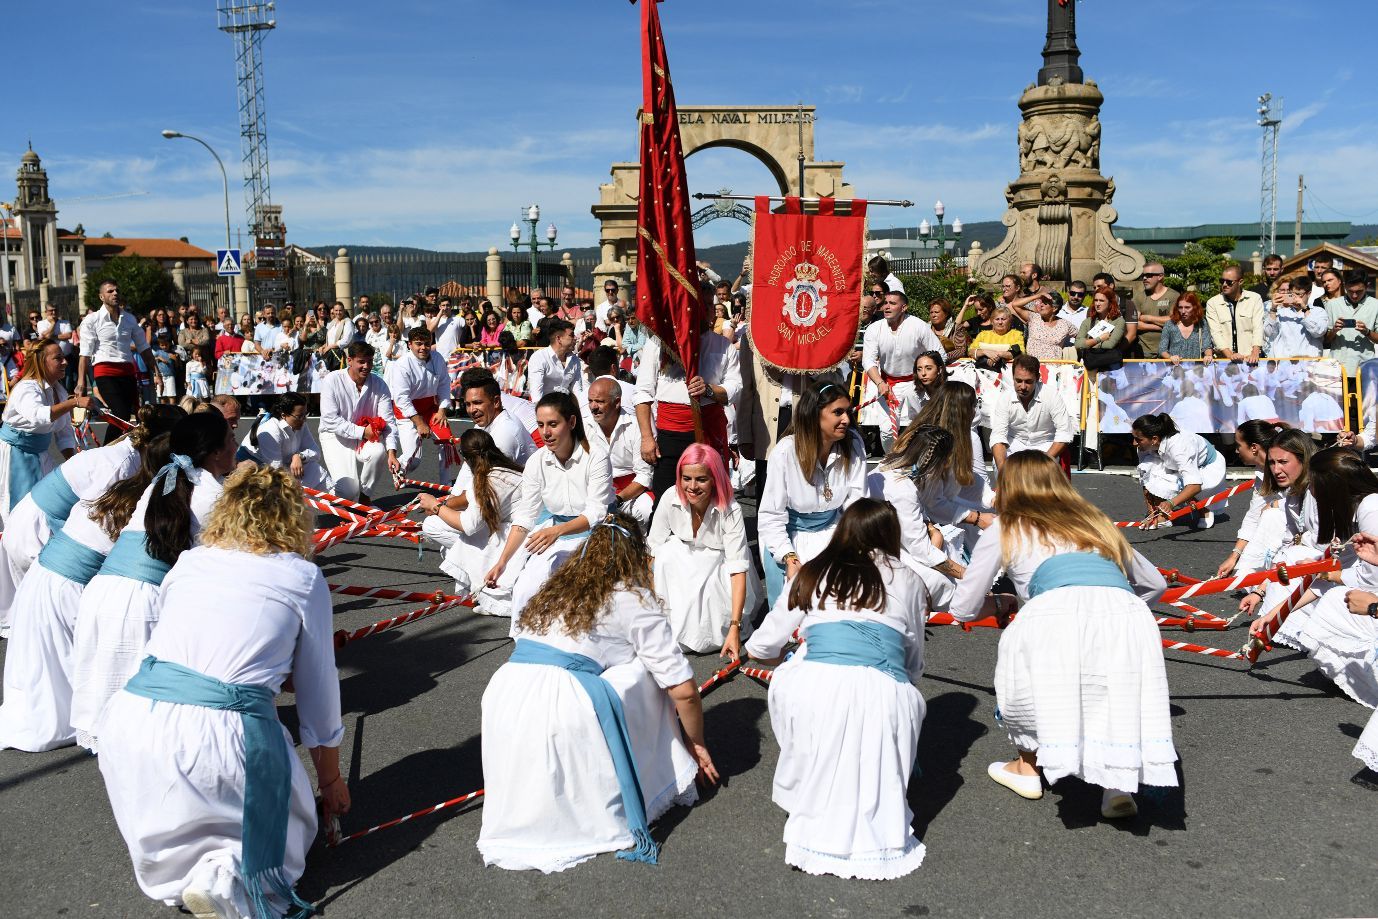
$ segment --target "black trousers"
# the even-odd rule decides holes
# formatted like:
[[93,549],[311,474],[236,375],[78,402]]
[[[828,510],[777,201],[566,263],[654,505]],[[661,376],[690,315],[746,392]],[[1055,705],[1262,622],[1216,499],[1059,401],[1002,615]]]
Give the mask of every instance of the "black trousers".
[[693,432],[669,431],[657,428],[656,433],[656,441],[660,456],[653,470],[651,489],[655,495],[657,505],[662,498],[676,487],[676,468],[680,458],[688,447],[695,442]]
[[[122,419],[133,419],[138,407],[138,386],[136,378],[132,376],[103,376],[95,378],[95,389],[109,413]],[[108,444],[124,432],[114,424],[108,424],[103,444]]]

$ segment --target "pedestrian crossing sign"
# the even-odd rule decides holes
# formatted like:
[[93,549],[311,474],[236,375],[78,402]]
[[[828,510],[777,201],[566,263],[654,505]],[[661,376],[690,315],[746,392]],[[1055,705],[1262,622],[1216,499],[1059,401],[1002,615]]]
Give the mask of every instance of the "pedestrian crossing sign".
[[217,249],[217,275],[222,276],[237,276],[242,274],[241,261],[241,250],[236,248]]

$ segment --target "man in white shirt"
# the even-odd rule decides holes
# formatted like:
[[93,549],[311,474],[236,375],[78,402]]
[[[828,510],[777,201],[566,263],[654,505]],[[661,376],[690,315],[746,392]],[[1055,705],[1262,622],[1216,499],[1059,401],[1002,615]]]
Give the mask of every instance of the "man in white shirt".
[[616,281],[611,279],[604,282],[605,300],[595,307],[596,326],[605,333],[609,328],[609,313],[615,309],[620,309],[619,286]]
[[365,342],[355,341],[348,346],[346,368],[328,373],[321,386],[320,442],[323,460],[336,485],[336,495],[370,504],[372,494],[388,482],[389,472],[399,472],[401,468],[397,455],[399,442],[391,394],[385,381],[372,373],[374,349]]
[[43,316],[36,325],[36,331],[40,338],[50,338],[58,342],[62,354],[68,361],[64,386],[70,390],[74,385],[76,372],[75,362],[70,359],[75,347],[72,345],[73,331],[71,323],[58,317],[56,305],[49,304],[43,308]]
[[581,363],[574,349],[575,343],[574,327],[571,323],[562,319],[550,319],[547,324],[549,345],[534,352],[528,361],[527,374],[528,389],[533,405],[550,392],[562,391],[578,397],[582,394],[586,386],[583,376]]
[[1288,282],[1282,282],[1273,294],[1264,318],[1263,333],[1265,354],[1270,358],[1319,357],[1323,353],[1325,335],[1331,326],[1326,309],[1321,306],[1307,306],[1305,300],[1310,288],[1310,281],[1301,276]]
[[1007,455],[1026,450],[1039,450],[1056,459],[1066,450],[1075,434],[1075,425],[1059,393],[1041,385],[1041,366],[1037,358],[1022,353],[1012,361],[1013,393],[1005,386],[994,391],[992,403],[990,443],[998,471],[1003,467]]
[[480,369],[465,371],[461,381],[464,409],[476,428],[489,434],[498,450],[519,466],[524,466],[537,447],[530,432],[512,412],[507,410],[500,386],[492,375]]
[[449,424],[446,410],[451,402],[450,378],[444,359],[432,349],[430,332],[423,325],[412,328],[407,334],[408,352],[386,366],[385,377],[394,405],[394,419],[398,421],[398,433],[404,474],[419,465],[425,440],[436,440],[439,456],[439,484],[449,485],[452,467],[458,465],[453,454],[453,434]]
[[[908,313],[908,300],[903,291],[886,292],[882,312],[885,321],[873,322],[863,332],[862,364],[863,372],[870,385],[867,389],[875,395],[878,412],[869,413],[881,430],[882,447],[888,452],[898,434],[898,414],[897,396],[892,392],[895,384],[913,381],[915,360],[920,354],[931,351],[943,354],[944,350],[940,340],[926,321]],[[863,393],[863,403],[871,397]]]
[[[80,329],[78,378],[74,395],[83,396],[87,394],[87,372],[89,367],[94,376],[97,395],[107,411],[121,419],[132,419],[138,405],[137,370],[132,356],[137,351],[152,374],[154,391],[161,392],[163,381],[145,336],[134,316],[122,308],[117,283],[107,279],[100,284],[98,294],[102,307],[89,313],[82,323]],[[123,433],[114,425],[107,425],[104,443],[108,443]]]
[[636,417],[622,410],[621,391],[616,379],[600,376],[589,385],[588,406],[593,423],[588,430],[589,436],[601,438],[608,450],[618,511],[630,515],[640,523],[644,531],[649,527],[653,506],[650,488],[653,470],[640,454],[640,434]]
[[674,361],[662,362],[660,342],[652,337],[643,350],[637,373],[635,410],[641,435],[641,452],[643,459],[654,467],[651,489],[657,495],[666,494],[676,483],[676,464],[683,451],[696,440],[691,399],[698,403],[702,430],[707,443],[722,455],[725,467],[728,463],[726,406],[737,401],[742,387],[738,350],[723,336],[710,330],[703,332],[700,341],[698,375],[686,381],[684,369]]

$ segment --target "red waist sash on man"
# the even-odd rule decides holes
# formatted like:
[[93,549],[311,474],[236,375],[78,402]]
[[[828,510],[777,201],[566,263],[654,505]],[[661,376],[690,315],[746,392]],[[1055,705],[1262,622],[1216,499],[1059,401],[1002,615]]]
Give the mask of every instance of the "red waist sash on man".
[[[700,414],[703,431],[708,444],[723,456],[725,463],[728,445],[726,415],[723,406],[715,402],[710,404],[700,406]],[[689,404],[658,402],[656,410],[656,426],[662,430],[682,433],[694,431],[693,413]]]
[[94,364],[93,371],[93,376],[97,378],[110,377],[121,377],[133,379],[137,376],[137,368],[132,362],[114,361],[106,361]]
[[[439,407],[438,399],[433,396],[412,399],[412,405],[418,415],[427,420],[430,429],[440,449],[443,462],[456,466],[460,461],[454,441],[453,433],[447,422],[440,421],[436,417]],[[394,404],[394,417],[399,420],[405,420],[406,416]]]

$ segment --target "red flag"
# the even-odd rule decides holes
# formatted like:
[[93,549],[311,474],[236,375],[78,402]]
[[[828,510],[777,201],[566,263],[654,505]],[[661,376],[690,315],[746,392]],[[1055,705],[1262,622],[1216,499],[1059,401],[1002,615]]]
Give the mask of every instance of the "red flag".
[[640,188],[637,223],[637,312],[639,320],[661,341],[663,348],[683,365],[687,377],[697,376],[700,338],[704,319],[704,306],[699,290],[686,174],[677,113],[656,0],[641,0],[644,95],[640,129]]

